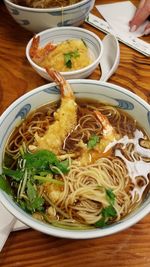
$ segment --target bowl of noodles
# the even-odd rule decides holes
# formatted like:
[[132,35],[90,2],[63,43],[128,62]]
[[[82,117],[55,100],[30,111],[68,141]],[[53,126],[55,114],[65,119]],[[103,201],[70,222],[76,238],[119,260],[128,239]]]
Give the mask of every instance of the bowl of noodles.
[[82,24],[94,6],[95,0],[37,0],[39,1],[33,0],[4,0],[5,5],[13,19],[23,27],[28,30],[36,33],[44,30],[50,28],[62,26],[78,26]]
[[99,37],[95,34],[85,29],[77,27],[68,27],[57,27],[43,31],[33,37],[28,43],[26,47],[26,56],[30,64],[37,73],[44,78],[48,80],[52,80],[51,79],[46,70],[46,68],[51,68],[61,72],[65,79],[86,78],[96,69],[100,62],[103,52],[103,46],[102,42]]
[[131,92],[114,84],[92,80],[78,79],[66,81],[57,72],[50,70],[49,74],[55,82],[37,88],[27,93],[14,102],[1,116],[0,121],[1,138],[0,143],[0,201],[14,216],[27,225],[37,230],[50,235],[66,238],[83,239],[100,237],[112,234],[125,229],[136,223],[149,213],[150,209],[149,184],[150,172],[150,106],[143,100]]

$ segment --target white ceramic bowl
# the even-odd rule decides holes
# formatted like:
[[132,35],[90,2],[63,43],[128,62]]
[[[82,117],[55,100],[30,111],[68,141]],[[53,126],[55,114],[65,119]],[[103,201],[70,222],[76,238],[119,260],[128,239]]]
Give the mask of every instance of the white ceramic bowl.
[[[83,39],[85,42],[92,56],[93,60],[93,62],[89,65],[88,66],[78,70],[73,71],[61,72],[62,75],[67,79],[85,78],[89,76],[95,69],[98,65],[100,61],[101,57],[103,53],[103,46],[101,41],[97,35],[87,30],[81,28],[75,27],[57,27],[55,28],[46,30],[36,35],[41,37],[40,38],[40,47],[42,47],[46,44],[50,42],[56,44],[69,39]],[[40,75],[44,78],[48,80],[50,80],[50,78],[45,69],[39,66],[35,63],[33,61],[31,58],[29,53],[32,41],[32,38],[27,45],[26,50],[26,56],[28,60],[31,65],[37,72]]]
[[82,24],[89,13],[93,7],[95,2],[95,0],[83,0],[76,4],[62,8],[48,8],[44,9],[40,8],[32,8],[20,6],[13,3],[13,1],[9,0],[4,0],[4,2],[10,14],[14,19],[16,22],[20,24],[24,28],[33,32],[39,32],[44,30],[50,28],[58,26],[78,26]]
[[[146,130],[150,136],[150,106],[142,99],[124,88],[109,83],[91,80],[82,80],[69,80],[75,94],[79,98],[87,98],[96,99],[120,107],[137,120]],[[4,192],[0,189],[0,200],[5,207],[15,216],[21,221],[27,225],[37,230],[50,235],[66,238],[83,239],[101,237],[112,234],[125,229],[129,227],[137,222],[150,212],[150,195],[146,198],[140,207],[127,217],[119,222],[101,229],[79,230],[70,230],[62,229],[40,222],[33,218],[16,205],[14,201]],[[0,142],[0,165],[1,167],[4,154],[4,149],[8,138],[15,127],[20,121],[26,117],[29,112],[51,101],[58,100],[60,96],[58,87],[54,83],[50,83],[29,92],[21,97],[12,104],[7,109],[0,118],[0,131],[1,135]]]

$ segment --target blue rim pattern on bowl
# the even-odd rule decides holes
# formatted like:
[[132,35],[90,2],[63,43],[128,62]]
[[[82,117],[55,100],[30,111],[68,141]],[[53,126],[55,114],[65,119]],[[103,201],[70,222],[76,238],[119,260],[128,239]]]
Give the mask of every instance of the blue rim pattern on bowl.
[[[33,31],[38,32],[45,29],[50,27],[71,26],[78,26],[83,23],[86,18],[89,14],[90,10],[94,7],[95,0],[85,0],[69,6],[63,7],[65,8],[60,7],[56,8],[31,8],[23,6],[18,5],[10,1],[6,0],[4,0],[4,2],[9,12],[16,21],[17,22],[22,26],[28,29]],[[46,19],[47,17],[46,21],[41,20],[42,25],[35,26],[35,19],[39,21],[40,18],[43,18],[43,15]]]
[[[73,23],[77,23],[77,24],[83,21],[84,21],[85,17],[84,13],[85,14],[88,10],[89,8],[88,6],[84,8],[84,12],[83,13],[78,19],[79,20],[73,19],[69,19],[65,20],[62,22],[57,23],[57,25],[58,27],[63,26],[69,26],[75,24]],[[20,14],[20,13],[17,9],[13,8],[10,8],[10,12],[15,16],[19,16]],[[54,11],[53,12],[49,12],[45,13],[48,14],[52,16],[56,16],[56,17],[60,15],[60,11]],[[30,23],[30,21],[26,19],[21,20],[20,18],[19,20],[22,25],[29,25]],[[68,14],[68,16],[70,11],[67,10],[63,12],[63,14],[64,16]],[[76,9],[73,9],[71,14],[76,13]],[[31,12],[29,11],[27,10],[27,12]]]
[[[117,107],[127,111],[135,109],[134,108],[134,104],[129,101],[123,100],[125,99],[120,99],[114,98],[109,96],[108,99],[112,99],[114,102],[114,104],[113,105]],[[28,103],[21,107],[15,116],[13,122],[19,117],[22,119],[25,119],[31,109],[31,104]],[[60,91],[58,86],[57,85],[55,86],[51,86],[45,89],[42,91],[48,94],[61,96],[60,95]],[[150,127],[150,113],[149,109],[144,105],[146,104],[141,104],[141,100],[136,100],[137,103],[141,105],[143,106],[143,107],[147,112],[147,120]],[[0,143],[0,148],[5,136],[9,129],[12,124],[12,121],[11,123],[5,131],[5,133],[2,137]],[[91,96],[93,96],[95,92],[91,92],[91,93],[85,91],[84,94]],[[101,96],[100,97],[104,96],[107,97],[103,94],[99,93],[95,93],[96,96],[97,95]],[[103,84],[103,87],[106,89],[110,87],[110,86]],[[74,90],[74,94],[76,95],[80,94],[80,92]],[[128,96],[128,92],[123,92],[121,93],[127,96]],[[114,91],[118,91],[118,89],[113,88]],[[2,126],[3,120],[0,124],[0,128]],[[135,97],[133,97],[130,95],[131,98],[135,100]],[[36,92],[32,95],[36,94],[34,95],[38,94],[38,92]],[[11,112],[10,110],[10,113],[7,114],[8,117]],[[14,109],[17,105],[17,103],[15,107],[14,105]],[[85,81],[84,84],[86,84]],[[88,81],[87,84],[89,84]],[[100,85],[98,84],[97,84],[98,86]],[[40,94],[41,91],[39,91]],[[116,104],[115,102],[116,100]],[[15,103],[17,102],[13,102]]]

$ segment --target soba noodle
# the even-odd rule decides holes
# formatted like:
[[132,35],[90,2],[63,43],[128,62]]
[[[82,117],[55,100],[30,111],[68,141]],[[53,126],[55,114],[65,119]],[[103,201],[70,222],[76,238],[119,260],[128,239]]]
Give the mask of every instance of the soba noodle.
[[33,8],[50,8],[59,7],[63,7],[75,4],[81,1],[79,0],[13,0],[14,3],[22,6],[25,6]]
[[[62,162],[67,159],[68,168],[68,172],[64,172],[59,168],[57,164],[51,168],[53,173],[44,173],[44,170],[33,175],[27,173],[28,177],[31,175],[31,182],[39,197],[44,199],[39,209],[35,206],[31,211],[25,201],[29,201],[28,189],[22,186],[30,179],[24,176],[23,181],[19,182],[5,170],[7,178],[14,191],[16,201],[22,208],[31,213],[36,218],[54,225],[60,227],[76,229],[86,229],[90,227],[102,227],[120,220],[133,211],[141,203],[149,189],[149,181],[150,165],[149,148],[143,146],[143,142],[149,145],[150,141],[142,128],[129,116],[125,113],[114,107],[97,102],[85,100],[77,101],[78,105],[78,111],[77,126],[67,137],[64,142],[61,154],[56,157]],[[60,103],[53,103],[45,106],[34,112],[17,128],[10,138],[7,144],[4,163],[6,167],[14,170],[19,167],[24,169],[25,163],[23,159],[20,160],[20,151],[30,152],[27,150],[37,143],[34,139],[35,132],[42,137],[50,125],[54,120],[54,114]],[[84,151],[84,146],[88,143],[91,136],[96,136],[102,141],[102,126],[96,118],[93,112],[95,110],[99,111],[109,119],[109,121],[119,136],[119,140],[109,143],[104,152],[97,158],[86,165],[81,163],[82,154]],[[32,186],[29,184],[31,191]]]

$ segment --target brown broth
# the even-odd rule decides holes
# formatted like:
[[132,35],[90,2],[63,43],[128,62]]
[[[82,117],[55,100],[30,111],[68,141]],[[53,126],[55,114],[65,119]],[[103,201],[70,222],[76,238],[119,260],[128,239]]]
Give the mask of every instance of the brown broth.
[[[119,157],[125,164],[128,171],[128,175],[130,176],[133,187],[131,190],[133,198],[138,191],[138,193],[141,199],[148,193],[149,189],[150,165],[150,149],[141,146],[140,141],[144,139],[149,141],[149,138],[144,130],[133,118],[123,111],[115,107],[109,106],[111,105],[103,104],[95,100],[90,100],[85,98],[83,99],[77,99],[76,101],[78,105],[77,120],[78,124],[74,131],[71,132],[64,141],[63,148],[64,152],[71,153],[75,151],[80,153],[81,149],[77,145],[77,144],[81,138],[84,143],[88,143],[89,136],[94,134],[99,135],[101,141],[102,135],[102,129],[100,124],[93,115],[93,110],[97,109],[104,115],[108,118],[109,121],[112,126],[120,136],[120,138],[118,141],[110,142],[106,148],[106,152],[110,150],[109,157]],[[27,118],[20,126],[15,129],[8,142],[12,150],[14,150],[18,147],[12,142],[16,137],[20,146],[24,142],[29,144],[33,144],[34,134],[36,132],[42,136],[48,128],[49,124],[53,123],[54,120],[53,115],[54,113],[60,105],[60,101],[40,107],[40,108],[30,114]],[[38,122],[44,120],[45,116],[47,117],[47,123],[42,125],[42,132],[35,131],[31,134],[28,129],[33,122],[34,121]],[[85,116],[90,119],[83,123],[86,130],[82,138],[82,130],[80,129],[84,127],[80,124],[80,119]],[[22,137],[19,132],[22,126],[22,135],[24,133],[25,138]],[[91,128],[93,124],[95,131]]]

